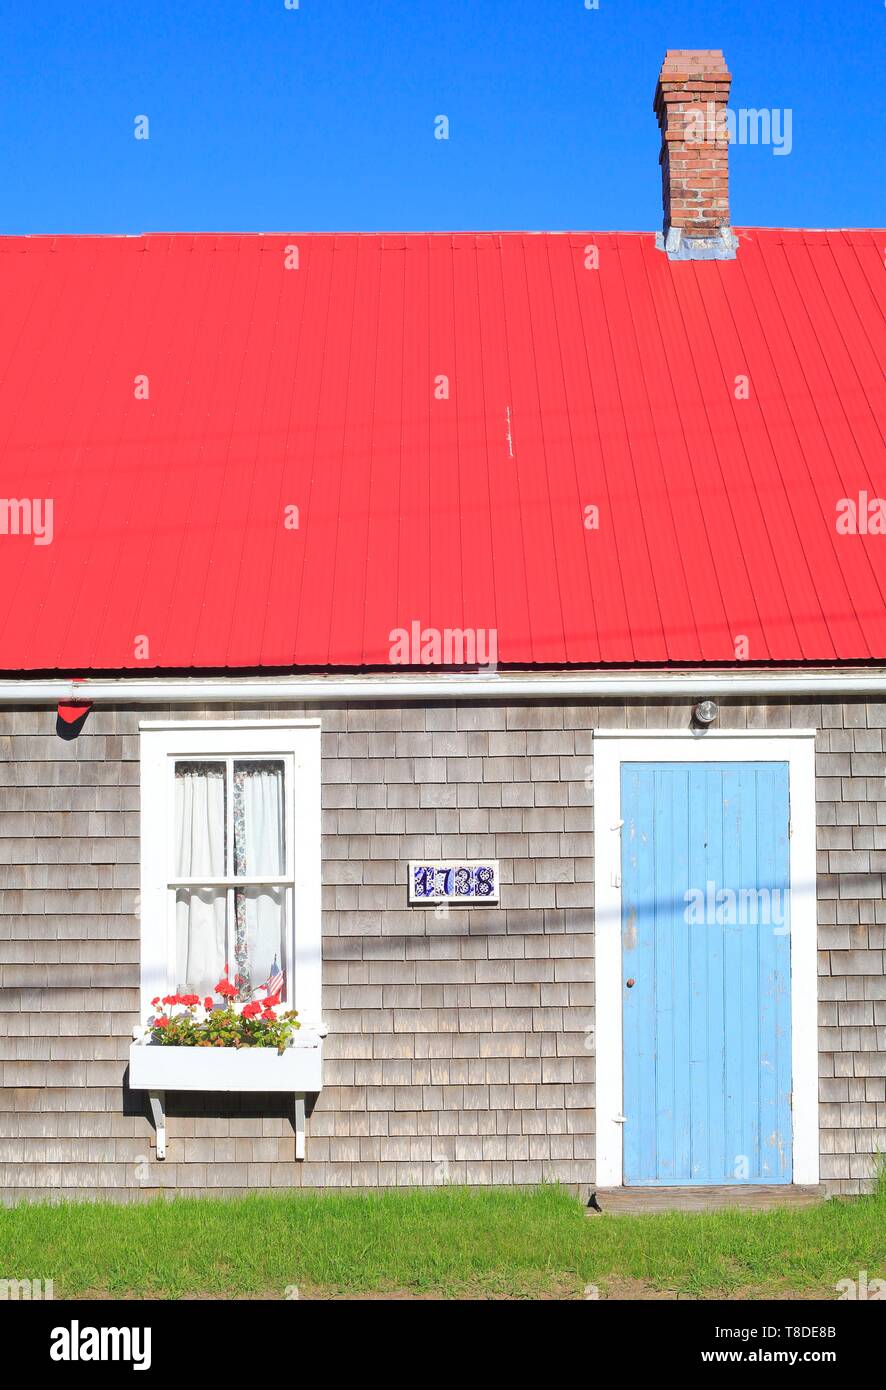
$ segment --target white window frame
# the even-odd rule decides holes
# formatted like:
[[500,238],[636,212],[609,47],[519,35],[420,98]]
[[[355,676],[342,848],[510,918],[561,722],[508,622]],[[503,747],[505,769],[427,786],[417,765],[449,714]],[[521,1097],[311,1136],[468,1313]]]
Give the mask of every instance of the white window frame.
[[789,772],[792,1068],[792,1185],[819,1184],[818,1034],[815,753],[814,729],[760,731],[629,731],[597,730],[594,737],[595,929],[596,1178],[598,1187],[620,1187],[623,1183],[623,1068],[621,902],[621,764],[625,762],[769,761],[787,763]]
[[[175,885],[182,883],[174,874],[174,768],[177,761],[224,761],[229,768],[235,759],[279,759],[284,763],[286,874],[262,878],[284,884],[291,898],[284,952],[286,960],[286,1007],[296,1008],[302,1028],[320,1027],[322,1014],[321,990],[322,926],[321,901],[321,798],[320,719],[301,720],[140,722],[141,954],[141,1006],[143,1019],[150,1013],[150,1001],[175,989]],[[238,888],[257,881],[245,876],[236,880]],[[232,795],[229,787],[227,816],[229,836]]]

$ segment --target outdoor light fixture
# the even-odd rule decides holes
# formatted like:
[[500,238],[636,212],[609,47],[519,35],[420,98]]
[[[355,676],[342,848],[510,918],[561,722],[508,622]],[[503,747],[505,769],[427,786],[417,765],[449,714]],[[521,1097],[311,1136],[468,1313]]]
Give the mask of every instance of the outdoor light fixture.
[[694,717],[697,723],[704,726],[708,726],[717,718],[718,712],[718,707],[715,701],[710,700],[706,700],[698,703],[694,711]]

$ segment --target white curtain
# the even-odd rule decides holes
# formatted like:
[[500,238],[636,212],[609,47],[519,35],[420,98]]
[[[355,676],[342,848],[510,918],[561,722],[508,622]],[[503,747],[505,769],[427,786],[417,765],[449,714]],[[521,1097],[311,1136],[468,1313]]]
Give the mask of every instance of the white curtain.
[[[239,762],[234,764],[233,816],[234,820],[234,871],[236,876],[275,878],[285,873],[284,780],[283,764],[278,762]],[[236,890],[236,959],[238,972],[245,983],[246,991],[266,985],[275,964],[284,970],[282,955],[285,889],[268,886]]]
[[[175,873],[177,878],[223,878],[225,874],[225,775],[223,767],[209,764],[177,764],[175,779]],[[179,889],[176,896],[177,991],[204,995],[212,992],[216,983],[221,979],[226,959],[226,893],[224,889],[195,889]]]

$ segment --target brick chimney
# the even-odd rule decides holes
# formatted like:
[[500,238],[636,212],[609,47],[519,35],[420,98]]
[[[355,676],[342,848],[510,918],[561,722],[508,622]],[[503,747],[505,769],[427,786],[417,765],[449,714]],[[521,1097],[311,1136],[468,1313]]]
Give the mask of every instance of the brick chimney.
[[653,104],[662,134],[661,160],[665,233],[659,242],[672,259],[734,258],[736,242],[729,225],[728,150],[729,142],[726,115],[731,77],[721,50],[667,50],[658,81]]

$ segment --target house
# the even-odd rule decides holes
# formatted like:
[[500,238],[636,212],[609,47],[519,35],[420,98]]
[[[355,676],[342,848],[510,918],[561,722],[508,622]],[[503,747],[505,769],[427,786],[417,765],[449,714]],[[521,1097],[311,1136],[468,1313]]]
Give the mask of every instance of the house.
[[[4,1200],[408,1184],[564,1182],[585,1187],[792,1184],[854,1194],[870,1183],[886,1139],[886,540],[885,231],[731,228],[725,126],[730,77],[719,52],[669,52],[656,89],[666,213],[662,233],[42,236],[0,239],[0,690],[1,1184]],[[301,1054],[275,1073],[239,1055],[209,1076],[132,1042],[153,996],[211,988],[226,964],[256,982],[277,971],[303,1023]]]

